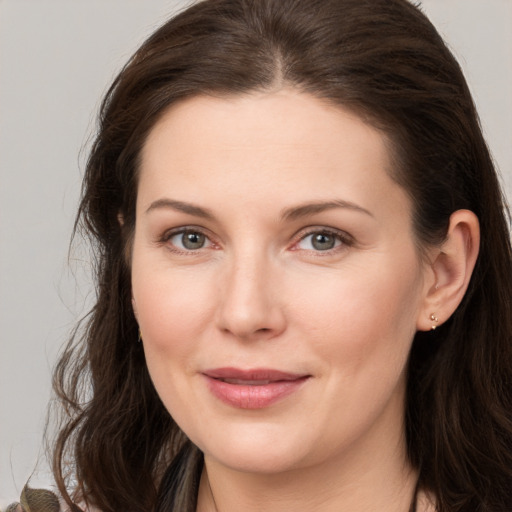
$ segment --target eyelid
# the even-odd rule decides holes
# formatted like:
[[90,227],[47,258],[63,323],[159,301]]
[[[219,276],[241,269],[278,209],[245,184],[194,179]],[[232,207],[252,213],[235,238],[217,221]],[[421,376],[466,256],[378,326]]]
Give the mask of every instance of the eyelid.
[[[310,226],[301,229],[293,238],[291,250],[307,250],[297,248],[297,244],[309,236],[320,233],[336,236],[342,243],[334,248],[323,251],[313,250],[308,251],[320,255],[324,254],[327,255],[354,245],[355,241],[353,237],[345,231],[335,228],[324,226]],[[174,245],[169,249],[176,253],[191,255],[196,254],[205,249],[219,248],[219,244],[214,240],[209,231],[199,226],[193,225],[186,225],[166,230],[158,239],[158,243],[164,245],[169,244],[169,240],[174,236],[188,232],[196,232],[202,234],[209,242],[208,246],[193,250],[184,250]]]
[[[170,245],[169,249],[176,253],[180,254],[193,255],[198,253],[205,249],[217,248],[218,244],[214,241],[208,231],[198,226],[192,225],[186,225],[166,230],[158,239],[158,243],[165,245]],[[195,249],[187,249],[189,250],[182,249],[171,244],[168,243],[173,237],[187,232],[198,233],[204,236],[210,244],[208,246]]]
[[325,226],[311,226],[302,229],[295,235],[293,244],[291,250],[303,250],[297,248],[298,243],[299,243],[309,236],[316,234],[328,234],[336,237],[342,242],[339,246],[323,251],[309,250],[320,255],[323,253],[327,255],[339,250],[352,246],[355,242],[354,238],[347,232],[339,229]]

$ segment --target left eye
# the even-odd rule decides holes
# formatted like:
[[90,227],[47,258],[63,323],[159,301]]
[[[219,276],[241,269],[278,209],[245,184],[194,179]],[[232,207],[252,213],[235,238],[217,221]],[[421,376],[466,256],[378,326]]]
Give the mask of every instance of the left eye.
[[302,238],[297,245],[298,248],[306,250],[323,251],[327,251],[335,248],[341,245],[343,241],[339,235],[335,233],[323,231],[311,233]]
[[209,239],[202,233],[198,231],[189,230],[176,233],[169,238],[170,243],[179,249],[188,251],[201,249],[210,245]]

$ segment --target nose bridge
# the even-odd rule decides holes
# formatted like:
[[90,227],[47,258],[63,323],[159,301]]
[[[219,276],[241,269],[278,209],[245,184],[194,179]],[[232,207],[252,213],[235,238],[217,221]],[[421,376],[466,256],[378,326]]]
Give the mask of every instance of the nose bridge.
[[272,260],[264,249],[249,245],[244,248],[234,251],[221,280],[220,287],[221,300],[219,310],[219,326],[222,330],[227,331],[240,338],[264,337],[273,337],[284,329],[284,319],[273,284],[272,275],[276,272],[275,265]]

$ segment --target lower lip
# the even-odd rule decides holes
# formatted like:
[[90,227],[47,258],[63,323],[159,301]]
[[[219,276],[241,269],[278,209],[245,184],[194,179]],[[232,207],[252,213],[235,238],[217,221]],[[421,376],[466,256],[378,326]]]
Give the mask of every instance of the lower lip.
[[272,405],[299,390],[308,379],[308,376],[292,380],[277,381],[262,385],[254,385],[232,384],[205,375],[210,390],[218,399],[231,406],[242,409],[260,409]]

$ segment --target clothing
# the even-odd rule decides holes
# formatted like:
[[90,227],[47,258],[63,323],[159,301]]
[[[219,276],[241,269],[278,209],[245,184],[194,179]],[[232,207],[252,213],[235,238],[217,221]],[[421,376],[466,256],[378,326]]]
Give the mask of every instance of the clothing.
[[45,489],[32,489],[26,485],[23,489],[20,499],[20,503],[12,503],[6,510],[6,512],[62,512],[60,501],[54,493]]
[[[55,493],[46,489],[32,489],[26,484],[21,493],[20,502],[16,502],[8,506],[5,512],[69,512],[69,509],[65,503],[57,497]],[[100,511],[88,508],[77,506],[82,512],[100,512]]]

